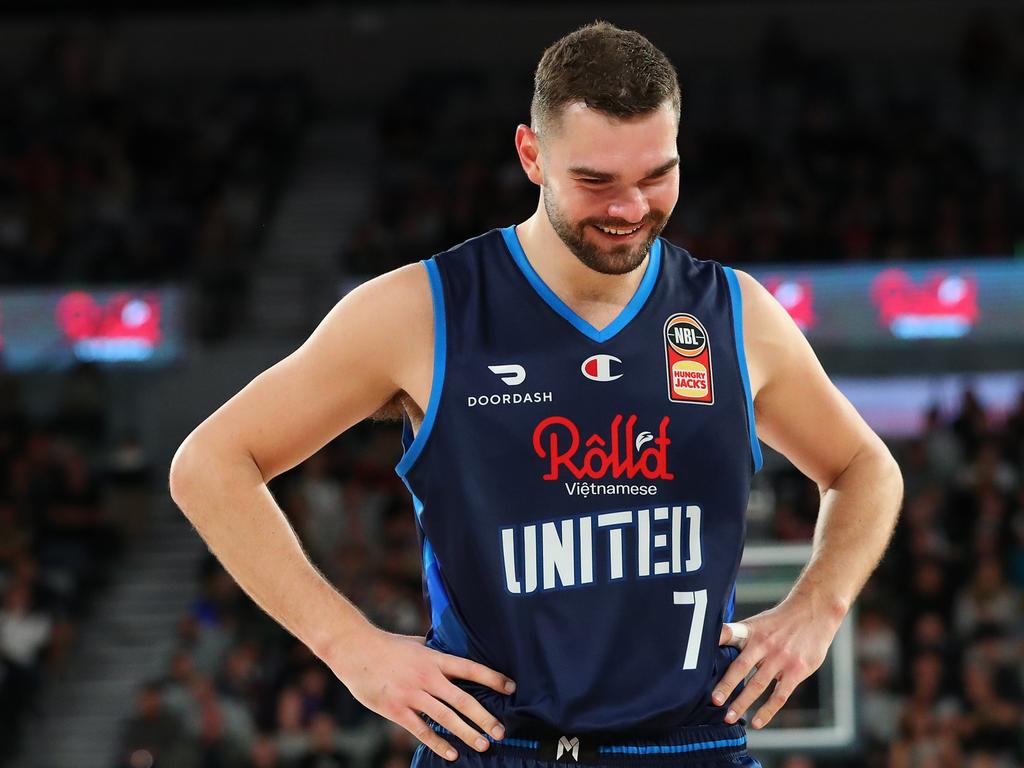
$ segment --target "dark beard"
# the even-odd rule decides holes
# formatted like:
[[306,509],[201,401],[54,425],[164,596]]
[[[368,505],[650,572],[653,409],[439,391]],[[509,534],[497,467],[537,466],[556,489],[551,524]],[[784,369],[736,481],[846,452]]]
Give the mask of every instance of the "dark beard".
[[645,241],[638,245],[613,246],[610,250],[604,250],[585,239],[585,228],[589,225],[599,225],[626,228],[621,225],[597,219],[586,219],[575,225],[563,218],[560,211],[551,201],[548,194],[544,194],[543,199],[546,212],[553,228],[565,245],[584,265],[597,272],[610,275],[626,274],[635,270],[643,261],[667,222],[667,215],[652,209],[641,224],[650,224],[650,231]]

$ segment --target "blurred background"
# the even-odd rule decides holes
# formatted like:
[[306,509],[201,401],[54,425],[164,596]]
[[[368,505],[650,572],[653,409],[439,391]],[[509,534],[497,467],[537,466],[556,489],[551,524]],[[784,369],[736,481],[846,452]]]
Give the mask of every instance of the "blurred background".
[[[406,768],[415,745],[408,734],[360,706],[319,660],[257,608],[217,563],[166,493],[170,457],[190,430],[258,373],[296,348],[338,298],[360,281],[530,215],[537,199],[513,152],[514,126],[527,121],[533,69],[546,44],[595,17],[641,31],[668,54],[678,69],[683,94],[680,201],[664,235],[701,257],[748,269],[773,291],[806,333],[832,377],[889,444],[903,466],[907,497],[894,542],[851,616],[850,685],[842,690],[812,679],[768,729],[827,729],[841,696],[852,696],[856,728],[831,746],[800,735],[758,754],[772,766],[1010,767],[1024,764],[1024,13],[1020,2],[742,2],[603,5],[428,2],[366,6],[303,2],[97,2],[7,1],[0,12],[0,648],[0,761],[13,767]],[[411,500],[393,468],[401,453],[399,425],[363,422],[270,486],[321,571],[383,628],[421,634],[428,628]],[[811,540],[818,490],[770,450],[750,496],[749,543],[770,550]]]

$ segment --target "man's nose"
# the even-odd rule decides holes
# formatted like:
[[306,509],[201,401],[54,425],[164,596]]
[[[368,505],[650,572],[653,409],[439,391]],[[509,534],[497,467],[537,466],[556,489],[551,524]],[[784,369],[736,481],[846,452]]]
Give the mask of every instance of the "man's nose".
[[618,219],[633,224],[640,223],[650,210],[650,206],[645,195],[638,188],[633,188],[608,205],[608,218]]

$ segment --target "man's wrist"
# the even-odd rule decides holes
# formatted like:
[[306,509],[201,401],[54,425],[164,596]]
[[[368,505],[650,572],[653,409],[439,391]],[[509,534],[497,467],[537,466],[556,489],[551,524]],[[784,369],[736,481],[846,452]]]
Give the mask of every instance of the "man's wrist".
[[815,615],[828,619],[837,629],[849,612],[852,602],[837,591],[820,586],[805,584],[797,584],[792,590],[786,600],[807,601]]
[[352,611],[351,617],[347,619],[342,627],[332,627],[330,632],[321,638],[311,650],[330,668],[337,673],[345,669],[355,650],[367,642],[369,636],[380,630],[358,611]]

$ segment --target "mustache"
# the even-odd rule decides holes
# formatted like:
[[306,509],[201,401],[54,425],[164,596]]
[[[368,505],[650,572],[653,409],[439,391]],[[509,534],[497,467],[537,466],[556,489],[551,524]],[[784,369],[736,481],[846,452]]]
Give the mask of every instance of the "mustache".
[[631,222],[615,221],[592,219],[586,219],[581,222],[581,227],[589,224],[602,227],[616,229],[633,229],[663,220],[664,216],[658,212],[651,212],[639,222]]

